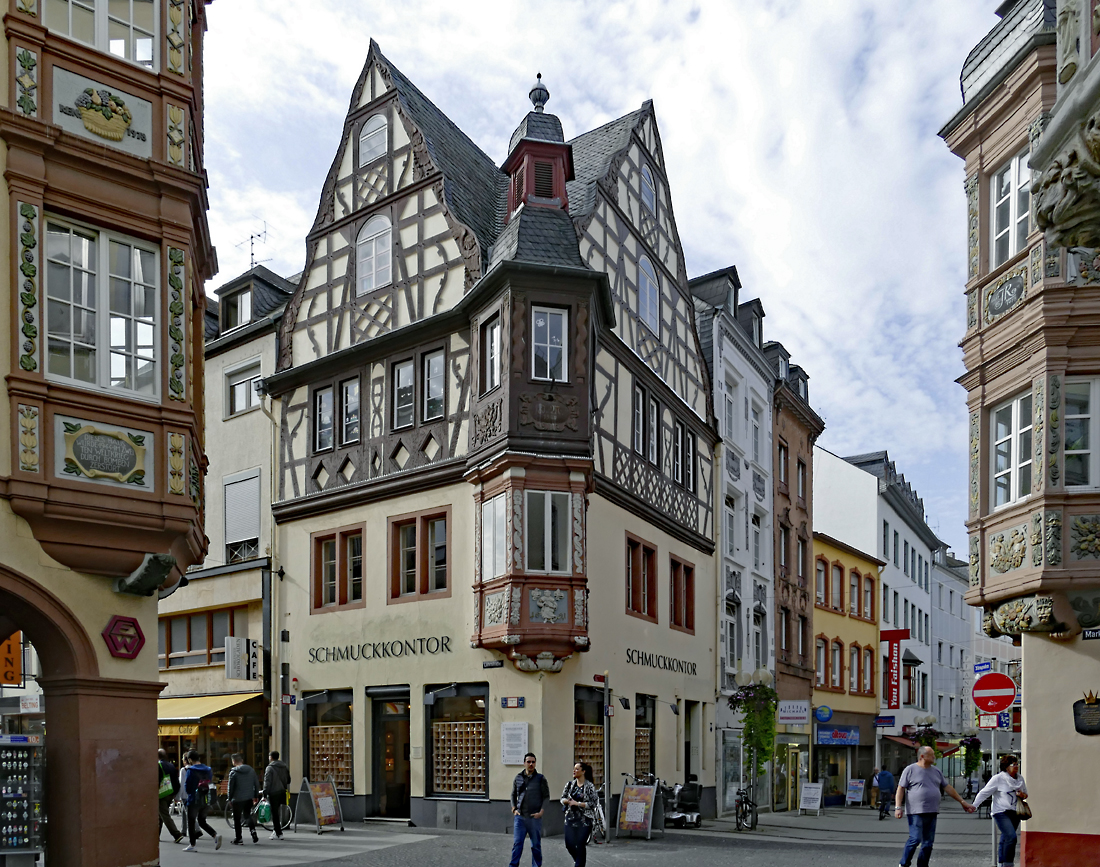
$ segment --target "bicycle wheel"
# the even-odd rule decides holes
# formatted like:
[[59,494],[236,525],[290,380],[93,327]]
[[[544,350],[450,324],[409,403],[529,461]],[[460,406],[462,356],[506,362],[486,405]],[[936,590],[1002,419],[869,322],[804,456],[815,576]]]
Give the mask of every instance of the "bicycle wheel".
[[606,842],[607,838],[606,829],[602,807],[598,805],[595,812],[595,820],[590,831],[587,842],[591,844],[601,844]]
[[749,813],[749,821],[748,830],[755,830],[758,822],[758,816],[757,807],[755,803],[750,802],[748,809]]
[[229,829],[235,831],[235,828],[233,812],[231,804],[228,800],[228,796],[220,796],[226,798],[222,806],[223,814]]

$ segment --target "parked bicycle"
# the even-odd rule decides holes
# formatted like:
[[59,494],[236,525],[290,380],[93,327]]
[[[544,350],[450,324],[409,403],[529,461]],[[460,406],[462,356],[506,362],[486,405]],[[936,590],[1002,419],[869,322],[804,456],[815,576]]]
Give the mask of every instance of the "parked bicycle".
[[598,800],[594,812],[595,818],[587,842],[590,844],[601,844],[607,842],[607,823],[603,807],[604,795],[604,787],[601,785],[597,790]]
[[735,812],[735,826],[738,831],[745,830],[755,830],[758,818],[758,806],[751,798],[748,791],[744,789],[738,789],[736,793]]

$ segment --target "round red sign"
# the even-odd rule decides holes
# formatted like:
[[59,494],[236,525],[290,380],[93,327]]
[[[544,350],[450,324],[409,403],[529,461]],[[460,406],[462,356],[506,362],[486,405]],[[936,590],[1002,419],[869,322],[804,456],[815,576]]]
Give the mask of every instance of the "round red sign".
[[984,675],[976,681],[972,690],[973,701],[978,708],[987,713],[999,713],[1011,707],[1015,699],[1017,690],[1015,682],[1008,676],[1001,673],[992,672]]

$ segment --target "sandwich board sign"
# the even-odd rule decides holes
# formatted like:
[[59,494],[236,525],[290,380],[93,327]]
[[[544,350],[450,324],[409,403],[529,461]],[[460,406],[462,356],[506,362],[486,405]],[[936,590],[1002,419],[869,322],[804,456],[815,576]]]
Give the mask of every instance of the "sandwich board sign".
[[808,813],[814,810],[820,817],[822,806],[822,798],[823,782],[813,782],[803,781],[801,789],[801,793],[798,813],[800,815],[804,812]]

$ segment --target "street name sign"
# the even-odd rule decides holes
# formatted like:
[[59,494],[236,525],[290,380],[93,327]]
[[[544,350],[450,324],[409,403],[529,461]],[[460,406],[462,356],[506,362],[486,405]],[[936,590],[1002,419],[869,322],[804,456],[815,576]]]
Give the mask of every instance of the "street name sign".
[[992,664],[988,661],[974,663],[973,670],[973,674],[983,674],[992,671]]
[[981,711],[992,714],[1004,711],[1011,707],[1018,691],[1015,682],[1007,675],[995,672],[991,672],[982,676],[976,681],[972,690],[972,695],[974,703]]

